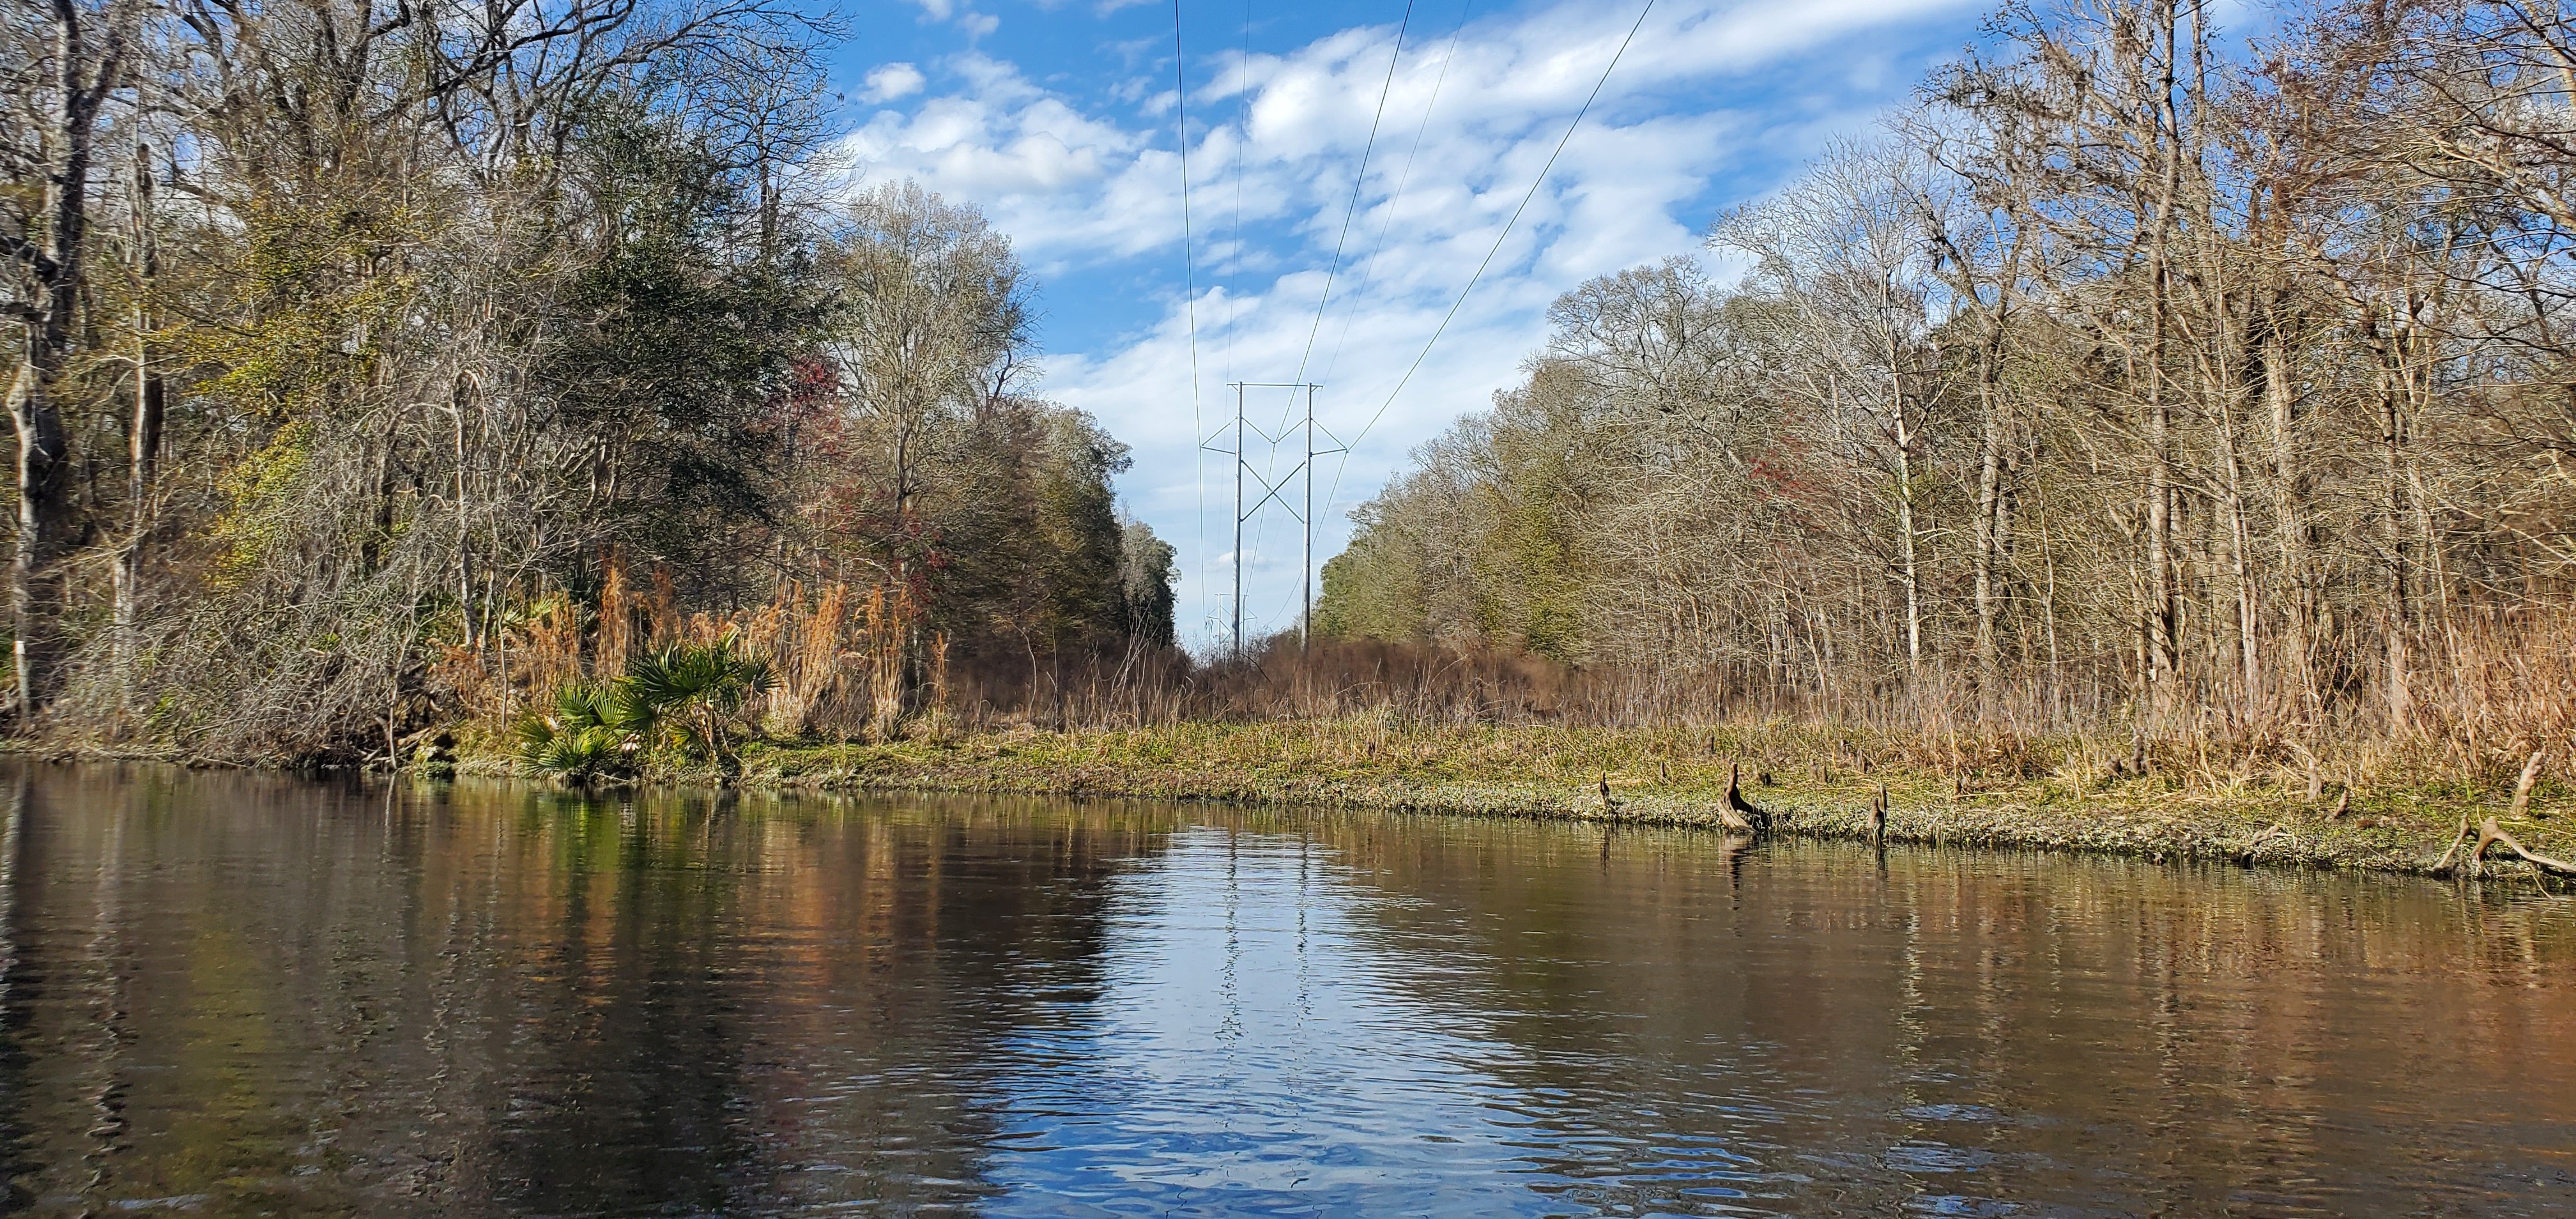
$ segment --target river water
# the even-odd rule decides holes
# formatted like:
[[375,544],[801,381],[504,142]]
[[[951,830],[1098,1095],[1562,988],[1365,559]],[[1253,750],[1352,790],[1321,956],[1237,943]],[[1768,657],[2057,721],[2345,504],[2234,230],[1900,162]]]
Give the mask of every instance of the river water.
[[2576,906],[2519,881],[2466,888],[2409,880],[1799,843],[1740,850],[1699,832],[1122,803],[653,794],[596,801],[497,783],[435,786],[7,762],[0,864],[0,1147],[13,1205],[41,1214],[598,1215],[989,1213],[999,1215],[2336,1215],[2576,1215]]

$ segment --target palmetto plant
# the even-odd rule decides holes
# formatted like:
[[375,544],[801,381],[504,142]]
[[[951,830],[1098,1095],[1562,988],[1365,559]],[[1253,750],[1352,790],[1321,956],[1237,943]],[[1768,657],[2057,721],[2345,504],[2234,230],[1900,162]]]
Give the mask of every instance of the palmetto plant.
[[515,725],[518,759],[534,771],[581,783],[630,770],[642,743],[640,735],[651,722],[619,683],[571,683],[558,691],[552,709],[528,711]]
[[651,725],[666,726],[717,764],[729,770],[737,764],[729,740],[729,729],[741,720],[748,702],[769,690],[774,680],[769,666],[746,651],[730,633],[710,644],[676,644],[633,658],[618,686],[640,729],[649,732]]

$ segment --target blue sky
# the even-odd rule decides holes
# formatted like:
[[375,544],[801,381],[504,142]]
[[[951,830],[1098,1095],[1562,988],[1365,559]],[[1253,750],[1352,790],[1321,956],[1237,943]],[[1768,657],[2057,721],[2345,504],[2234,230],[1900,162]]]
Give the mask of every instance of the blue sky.
[[[1545,333],[1544,310],[1555,296],[1593,276],[1694,249],[1715,212],[1773,189],[1831,136],[1864,133],[1932,67],[1973,39],[1988,0],[1658,0],[1596,102],[1436,345],[1424,351],[1634,23],[1644,0],[1417,0],[1305,3],[1181,0],[1194,294],[1186,288],[1173,6],[1166,0],[877,0],[845,6],[853,34],[833,59],[852,130],[844,149],[862,183],[906,177],[985,210],[1040,278],[1046,396],[1090,412],[1135,451],[1121,499],[1180,550],[1180,629],[1189,643],[1212,642],[1231,612],[1230,458],[1198,449],[1232,414],[1233,380],[1323,382],[1318,417],[1354,451],[1319,464],[1316,562],[1342,548],[1348,509],[1372,496],[1412,448],[1514,381]],[[1301,573],[1297,522],[1275,508],[1245,527],[1247,633],[1295,624]],[[1252,437],[1251,464],[1278,480],[1298,464]],[[1288,403],[1275,392],[1253,414],[1276,433]]]

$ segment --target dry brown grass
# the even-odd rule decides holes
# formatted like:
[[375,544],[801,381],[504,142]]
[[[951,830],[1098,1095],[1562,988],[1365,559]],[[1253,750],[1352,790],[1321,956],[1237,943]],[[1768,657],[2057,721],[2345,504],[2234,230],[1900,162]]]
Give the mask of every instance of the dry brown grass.
[[[2194,706],[2143,718],[2106,690],[2066,701],[2052,714],[1943,680],[1831,697],[1614,668],[1575,669],[1528,657],[1362,642],[1274,638],[1240,656],[1200,664],[1169,650],[1100,651],[1047,657],[1037,666],[985,657],[952,672],[947,637],[928,629],[911,600],[889,590],[788,584],[768,603],[738,614],[677,613],[667,578],[612,567],[595,616],[562,595],[542,597],[507,631],[504,665],[452,649],[443,671],[470,721],[486,728],[563,681],[613,675],[635,651],[681,638],[703,642],[731,633],[772,664],[778,682],[756,714],[779,742],[883,742],[1019,731],[1090,732],[1215,724],[1272,725],[1368,752],[1419,747],[1450,755],[1459,730],[1529,730],[1513,747],[1534,768],[1687,773],[1721,743],[1765,771],[1829,786],[1859,777],[1899,775],[1966,794],[2044,786],[2071,794],[2108,784],[2149,779],[2170,791],[2218,797],[2287,794],[2310,802],[2402,791],[2473,799],[2511,788],[2535,753],[2541,801],[2576,787],[2576,615],[2556,612],[2456,613],[2425,641],[2411,719],[2392,727],[2357,699],[2346,709]],[[920,686],[907,718],[907,656]]]

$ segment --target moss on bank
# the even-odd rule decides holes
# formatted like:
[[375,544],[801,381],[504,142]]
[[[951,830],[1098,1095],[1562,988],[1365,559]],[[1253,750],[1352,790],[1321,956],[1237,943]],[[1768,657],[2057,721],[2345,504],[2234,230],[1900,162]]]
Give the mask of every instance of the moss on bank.
[[[2216,771],[2183,757],[2151,758],[2144,774],[2096,744],[2074,739],[2013,745],[1926,744],[1924,738],[1783,724],[1720,728],[1621,729],[1420,727],[1365,717],[1345,720],[1179,725],[1056,733],[1022,730],[883,745],[747,746],[739,782],[755,787],[1044,794],[1350,806],[1460,814],[1714,826],[1732,765],[1743,763],[1747,795],[1773,812],[1783,832],[1816,838],[1866,838],[1868,800],[1881,782],[1890,792],[1889,838],[1897,841],[2000,848],[2110,852],[2145,857],[2419,872],[2430,869],[2466,814],[2504,815],[2511,785],[2425,775],[2352,787],[2327,783],[2316,798],[2290,776]],[[2560,784],[2544,783],[2526,814],[2503,825],[2537,852],[2562,855],[2576,845],[2576,803]],[[464,769],[501,774],[508,763],[476,754]],[[2528,870],[2519,862],[2495,862],[2498,871]],[[713,778],[673,772],[670,781]]]

